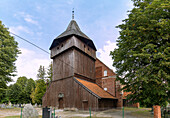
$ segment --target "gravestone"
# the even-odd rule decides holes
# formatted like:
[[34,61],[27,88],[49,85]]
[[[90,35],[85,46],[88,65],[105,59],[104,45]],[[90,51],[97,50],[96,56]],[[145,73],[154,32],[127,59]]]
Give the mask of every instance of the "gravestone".
[[11,102],[9,101],[8,105],[11,106],[12,106]]
[[23,118],[38,118],[39,115],[36,109],[30,104],[26,104],[23,110]]
[[33,106],[37,107],[37,103]]
[[3,104],[2,103],[1,108],[6,108],[5,104]]

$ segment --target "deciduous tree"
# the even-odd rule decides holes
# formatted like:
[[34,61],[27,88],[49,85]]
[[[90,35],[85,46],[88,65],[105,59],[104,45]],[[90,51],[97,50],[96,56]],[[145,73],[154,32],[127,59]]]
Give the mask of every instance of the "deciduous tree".
[[33,103],[42,104],[42,98],[46,90],[46,85],[44,79],[40,79],[36,81],[36,88],[35,89],[31,94],[32,101]]
[[116,27],[121,29],[119,39],[117,40],[117,44],[118,48],[111,52],[112,59],[114,60],[113,65],[117,70],[116,72],[118,76],[116,77],[120,80],[123,85],[127,85],[123,89],[133,92],[128,97],[131,101],[136,102],[141,102],[147,104],[158,105],[162,105],[170,99],[170,33],[170,0],[133,0],[134,4],[134,8],[130,11],[127,19],[123,20],[124,23]]
[[[19,53],[18,44],[10,34],[7,28],[3,25],[1,21],[0,22],[0,93],[4,93],[6,93],[3,91],[7,89],[6,83],[7,85],[7,83],[12,81],[11,76],[14,76],[14,74],[11,74],[16,71],[15,62],[14,64],[15,60],[16,62],[17,56]],[[1,94],[0,95],[0,98],[4,95],[1,96]]]

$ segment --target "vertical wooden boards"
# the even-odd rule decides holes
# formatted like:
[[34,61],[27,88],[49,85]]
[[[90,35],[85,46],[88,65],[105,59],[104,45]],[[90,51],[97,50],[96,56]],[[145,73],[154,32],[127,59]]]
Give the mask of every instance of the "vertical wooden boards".
[[88,55],[85,55],[79,51],[78,50],[74,50],[74,56],[75,54],[74,59],[74,66],[75,68],[74,73],[76,73],[91,79],[95,79],[95,61],[87,56]]
[[68,77],[73,75],[73,68],[74,70],[73,63],[73,51],[71,50],[68,51],[60,55],[53,59],[53,73],[54,71],[53,76],[53,80],[57,80],[59,79]]
[[74,80],[74,93],[73,91],[74,95],[74,99],[75,107],[82,110],[87,110],[86,108],[87,108],[89,109],[91,106],[92,110],[97,110],[98,108],[98,98],[84,88],[76,82]]

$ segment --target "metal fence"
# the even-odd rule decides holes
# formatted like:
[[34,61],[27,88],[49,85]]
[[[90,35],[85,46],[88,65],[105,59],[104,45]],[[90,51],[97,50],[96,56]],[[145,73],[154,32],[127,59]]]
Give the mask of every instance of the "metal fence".
[[161,114],[162,118],[170,118],[170,107],[165,107],[161,108]]

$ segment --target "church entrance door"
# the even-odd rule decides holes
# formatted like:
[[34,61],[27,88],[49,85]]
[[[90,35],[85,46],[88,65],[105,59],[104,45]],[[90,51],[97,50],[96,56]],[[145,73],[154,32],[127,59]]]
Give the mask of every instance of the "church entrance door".
[[63,98],[59,98],[59,109],[63,109],[64,108],[63,105]]

